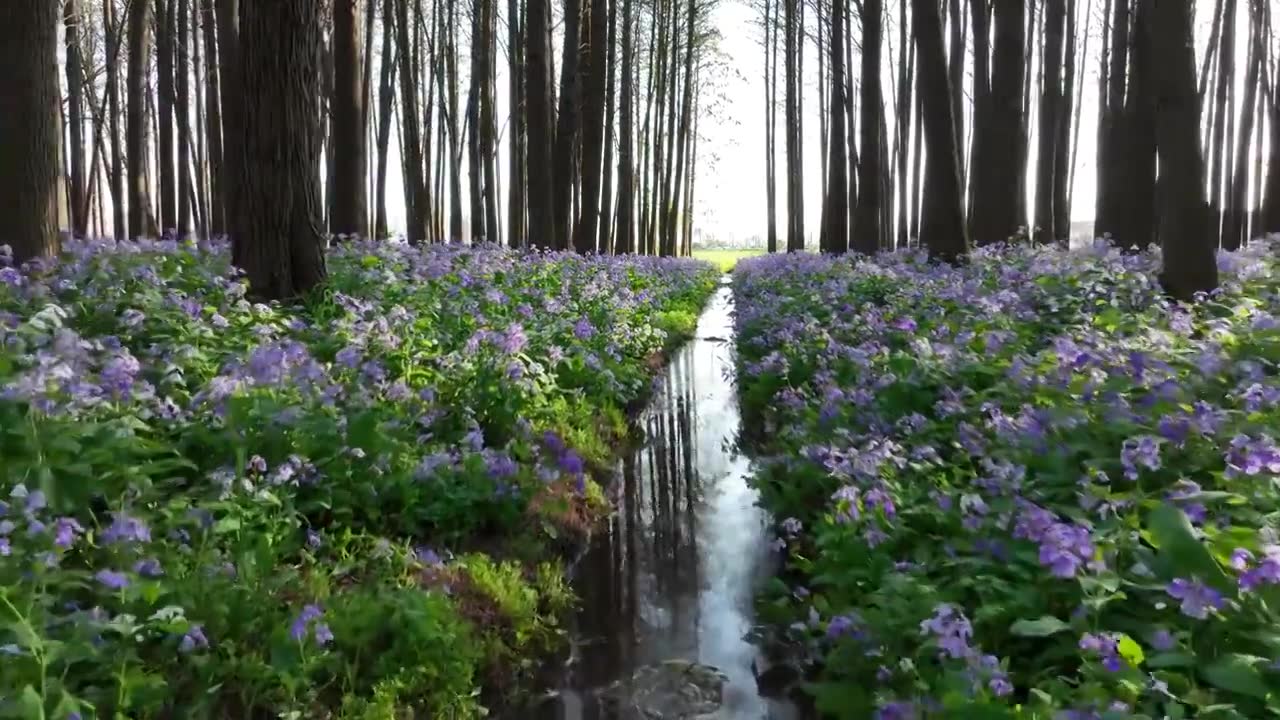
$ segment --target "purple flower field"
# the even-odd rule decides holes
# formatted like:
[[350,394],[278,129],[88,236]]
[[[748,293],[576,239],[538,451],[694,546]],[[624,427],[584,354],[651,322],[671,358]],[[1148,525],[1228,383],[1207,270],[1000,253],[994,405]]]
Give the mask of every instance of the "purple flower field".
[[810,687],[819,709],[835,718],[1260,718],[1280,713],[1280,334],[1280,264],[1272,241],[1218,256],[1223,289],[1193,306],[1171,303],[1160,294],[1156,254],[1125,255],[1101,242],[1090,249],[987,248],[959,268],[930,264],[913,251],[860,259],[781,254],[740,262],[734,276],[743,413],[763,429],[756,440],[765,453],[754,480],[778,524],[787,566],[761,601],[760,613],[813,664],[816,680]]
[[485,705],[501,704],[527,682],[532,659],[560,643],[559,616],[571,601],[557,556],[576,519],[600,510],[605,502],[591,474],[625,430],[624,410],[649,392],[654,358],[689,331],[720,277],[709,265],[688,260],[595,257],[454,246],[344,245],[331,251],[326,290],[292,307],[250,303],[222,245],[74,243],[58,263],[15,268],[0,257],[0,712],[58,708],[52,717],[479,717]]

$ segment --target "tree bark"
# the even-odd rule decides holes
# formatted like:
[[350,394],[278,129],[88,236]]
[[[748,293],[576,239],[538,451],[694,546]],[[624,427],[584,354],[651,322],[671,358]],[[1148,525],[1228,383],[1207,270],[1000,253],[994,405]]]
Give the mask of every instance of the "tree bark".
[[177,127],[178,150],[175,164],[177,176],[178,210],[176,225],[180,238],[192,228],[192,212],[194,193],[190,168],[192,147],[190,121],[190,84],[188,72],[189,56],[188,24],[189,18],[188,0],[172,0],[171,8],[176,7],[174,67],[175,87],[175,111]]
[[526,136],[525,121],[526,116],[523,97],[524,79],[522,29],[524,24],[519,0],[508,0],[508,41],[509,63],[508,79],[509,91],[509,112],[508,129],[510,145],[508,157],[509,190],[508,207],[508,242],[511,247],[524,247],[528,241],[525,226],[525,197],[526,181],[524,169],[525,143]]
[[148,64],[151,38],[151,0],[130,0],[129,28],[127,133],[127,147],[129,186],[129,231],[136,236],[153,237],[158,235],[155,218],[152,212],[147,172],[148,128],[146,109]]
[[614,248],[616,253],[636,253],[634,214],[634,178],[635,166],[633,152],[634,51],[632,0],[620,0],[622,4],[622,45],[620,113],[620,141],[618,175],[618,221]]
[[590,253],[598,250],[597,235],[599,221],[601,174],[603,151],[604,120],[607,65],[608,0],[590,0],[589,21],[583,43],[587,48],[587,62],[582,74],[586,80],[582,108],[582,135],[579,172],[582,182],[582,203],[573,236],[574,249],[580,253]]
[[118,240],[124,240],[130,237],[126,217],[127,202],[124,189],[124,163],[121,145],[120,116],[121,111],[118,74],[122,27],[115,14],[115,0],[102,0],[105,42],[109,60],[106,64],[106,90],[108,98],[108,126],[111,137],[110,148],[111,154],[110,177],[113,217],[113,235]]
[[1054,203],[1058,196],[1058,178],[1057,165],[1059,154],[1061,107],[1063,99],[1062,85],[1063,37],[1066,14],[1065,0],[1045,0],[1045,39],[1042,66],[1042,82],[1040,103],[1035,194],[1034,237],[1039,243],[1049,243],[1061,239],[1065,229],[1057,227],[1057,213]]
[[956,262],[968,251],[968,241],[963,210],[963,197],[959,166],[959,152],[953,116],[954,109],[946,57],[944,52],[941,20],[936,0],[913,0],[912,5],[916,40],[920,63],[917,75],[923,103],[922,115],[926,148],[926,174],[929,179],[929,192],[925,192],[921,214],[920,243],[928,248],[930,256],[948,262]]
[[606,44],[606,63],[605,110],[604,126],[605,130],[603,164],[602,162],[601,201],[597,245],[601,253],[613,252],[613,170],[614,166],[616,74],[617,20],[618,0],[606,0],[608,7],[608,24]]
[[551,248],[558,247],[552,189],[555,176],[552,170],[553,127],[554,123],[551,94],[551,74],[548,42],[550,15],[549,0],[528,0],[525,34],[526,60],[526,102],[528,121],[528,156],[526,167],[528,177],[529,237],[532,244],[538,247]]
[[239,195],[234,184],[240,176],[242,123],[241,110],[243,103],[239,86],[240,79],[239,60],[239,0],[212,0],[215,4],[221,99],[221,115],[223,139],[223,155],[221,179],[226,230],[231,231],[234,216],[237,212],[236,203]]
[[413,57],[407,0],[398,3],[396,24],[400,70],[400,82],[402,109],[401,118],[404,135],[404,149],[406,208],[406,238],[411,243],[420,243],[428,240],[427,219],[429,200],[423,176],[422,146],[417,111],[418,71]]
[[244,117],[240,127],[241,173],[235,186],[238,197],[233,224],[233,262],[245,270],[253,295],[266,299],[294,299],[325,281],[324,242],[321,226],[320,161],[321,119],[317,105],[320,92],[322,3],[318,0],[277,0],[273,2],[244,2],[240,8],[240,87],[244,100]]
[[872,254],[878,252],[882,245],[881,164],[883,154],[881,131],[882,98],[880,76],[881,54],[881,24],[882,0],[863,0],[862,7],[861,128],[861,162],[859,168],[859,193],[853,231],[852,248],[859,253]]
[[844,253],[848,248],[848,190],[846,158],[845,100],[843,15],[845,0],[831,0],[829,52],[830,88],[830,112],[828,149],[830,154],[827,164],[828,170],[827,194],[824,212],[826,220],[820,243],[823,252],[834,253]]
[[160,220],[162,232],[169,232],[177,229],[178,223],[176,199],[177,193],[174,146],[175,111],[176,103],[174,53],[174,16],[173,7],[178,0],[155,0],[156,54],[158,131],[157,138],[158,183],[160,199]]
[[383,31],[380,74],[378,124],[376,136],[377,152],[375,167],[375,211],[374,234],[377,238],[386,238],[389,234],[386,204],[386,182],[397,65],[393,41],[394,33],[394,0],[384,0],[382,26]]
[[366,213],[365,178],[366,152],[364,124],[366,91],[361,78],[362,58],[358,0],[332,0],[333,22],[334,83],[333,104],[333,140],[331,150],[334,156],[335,178],[333,212],[330,225],[334,235],[360,236],[364,234],[367,222]]
[[974,164],[975,178],[974,236],[979,244],[1002,242],[1014,237],[1027,222],[1020,210],[1025,204],[1025,182],[1021,144],[1026,135],[1023,107],[1023,87],[1026,70],[1025,49],[1026,8],[1024,0],[995,0],[993,70],[989,99],[989,122],[974,124],[986,137],[981,146],[981,154]]
[[1213,242],[1207,232],[1208,211],[1204,181],[1204,162],[1199,143],[1201,107],[1196,85],[1191,9],[1188,4],[1139,0],[1137,31],[1147,35],[1144,42],[1151,54],[1150,67],[1160,69],[1154,76],[1155,133],[1160,158],[1161,190],[1164,196],[1161,205],[1160,237],[1163,248],[1162,284],[1176,299],[1191,300],[1196,293],[1210,291],[1218,285]]
[[564,10],[563,41],[559,104],[555,136],[554,177],[554,228],[555,248],[564,249],[570,247],[570,218],[572,213],[573,159],[579,132],[578,114],[580,105],[581,78],[579,64],[579,34],[582,11],[581,0],[564,0]]
[[1241,119],[1235,155],[1235,165],[1227,203],[1226,222],[1221,243],[1224,249],[1235,250],[1247,241],[1249,205],[1248,196],[1248,169],[1252,157],[1249,153],[1250,141],[1253,134],[1256,102],[1261,82],[1261,68],[1266,48],[1261,28],[1261,16],[1257,0],[1250,3],[1249,23],[1250,27],[1250,42],[1246,63]]
[[62,174],[59,165],[60,124],[60,96],[57,77],[58,3],[43,0],[6,0],[0,3],[0,84],[0,159],[0,205],[6,218],[5,242],[9,244],[16,265],[37,258],[55,257],[59,250],[58,195]]
[[65,30],[68,128],[70,133],[69,153],[70,171],[70,188],[69,199],[72,235],[85,238],[88,232],[86,183],[84,149],[84,68],[82,56],[82,25],[84,18],[79,0],[64,0],[63,15]]

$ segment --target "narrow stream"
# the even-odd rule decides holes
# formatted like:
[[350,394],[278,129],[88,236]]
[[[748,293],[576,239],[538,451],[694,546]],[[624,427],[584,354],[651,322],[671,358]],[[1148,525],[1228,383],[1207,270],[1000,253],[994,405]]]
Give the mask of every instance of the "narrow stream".
[[[790,707],[759,696],[752,669],[757,650],[745,637],[751,628],[752,601],[758,582],[766,576],[769,555],[766,518],[746,480],[750,463],[733,449],[741,421],[734,385],[732,295],[726,280],[699,319],[696,337],[674,353],[650,404],[638,417],[645,441],[620,461],[611,491],[617,513],[597,531],[590,548],[575,569],[574,586],[583,601],[572,636],[573,649],[557,699],[543,707],[539,717],[549,720],[610,720],[700,718],[728,720],[783,720],[793,716]],[[722,690],[705,703],[696,690],[708,680],[705,665],[724,674]]]

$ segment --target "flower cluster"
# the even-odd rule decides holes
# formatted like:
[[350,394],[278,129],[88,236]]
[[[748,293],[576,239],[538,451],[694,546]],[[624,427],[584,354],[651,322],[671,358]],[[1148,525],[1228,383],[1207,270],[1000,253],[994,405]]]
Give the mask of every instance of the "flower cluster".
[[[598,518],[605,501],[589,470],[609,460],[624,408],[650,391],[653,358],[693,330],[698,310],[718,285],[719,273],[705,263],[675,258],[594,257],[478,246],[422,246],[350,241],[329,251],[327,291],[296,305],[253,303],[224,243],[71,241],[60,259],[16,268],[0,257],[0,651],[0,697],[49,693],[36,701],[63,718],[91,708],[123,717],[376,714],[475,717],[482,678],[505,678],[508,660],[550,650],[568,595],[553,552],[563,516]],[[442,548],[482,546],[513,560],[497,561],[480,552],[451,556]]]
[[[1274,438],[1280,419],[1280,243],[1271,238],[1219,256],[1222,288],[1196,305],[1173,302],[1160,291],[1158,252],[1124,253],[1103,241],[1071,252],[1049,247],[997,246],[980,249],[961,267],[934,263],[915,249],[860,258],[788,254],[745,260],[734,270],[741,398],[760,456],[754,481],[773,516],[787,519],[788,573],[812,594],[778,593],[797,619],[818,608],[825,617],[860,617],[859,631],[875,643],[858,653],[811,644],[825,682],[870,689],[852,716],[962,717],[978,706],[1000,705],[1012,717],[1096,717],[1116,710],[1154,718],[1231,704],[1242,717],[1264,714],[1271,681],[1257,659],[1277,656],[1264,628],[1280,620],[1272,587],[1280,582],[1279,449]],[[1008,671],[981,692],[951,666],[982,669],[975,647],[1008,661]]]

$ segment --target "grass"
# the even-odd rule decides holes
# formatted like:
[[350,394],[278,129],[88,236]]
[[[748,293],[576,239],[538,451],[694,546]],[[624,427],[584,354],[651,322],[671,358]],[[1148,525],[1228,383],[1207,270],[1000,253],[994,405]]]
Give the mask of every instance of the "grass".
[[710,262],[724,272],[732,271],[737,262],[743,259],[763,254],[763,249],[700,249],[694,248],[693,253],[694,258]]

